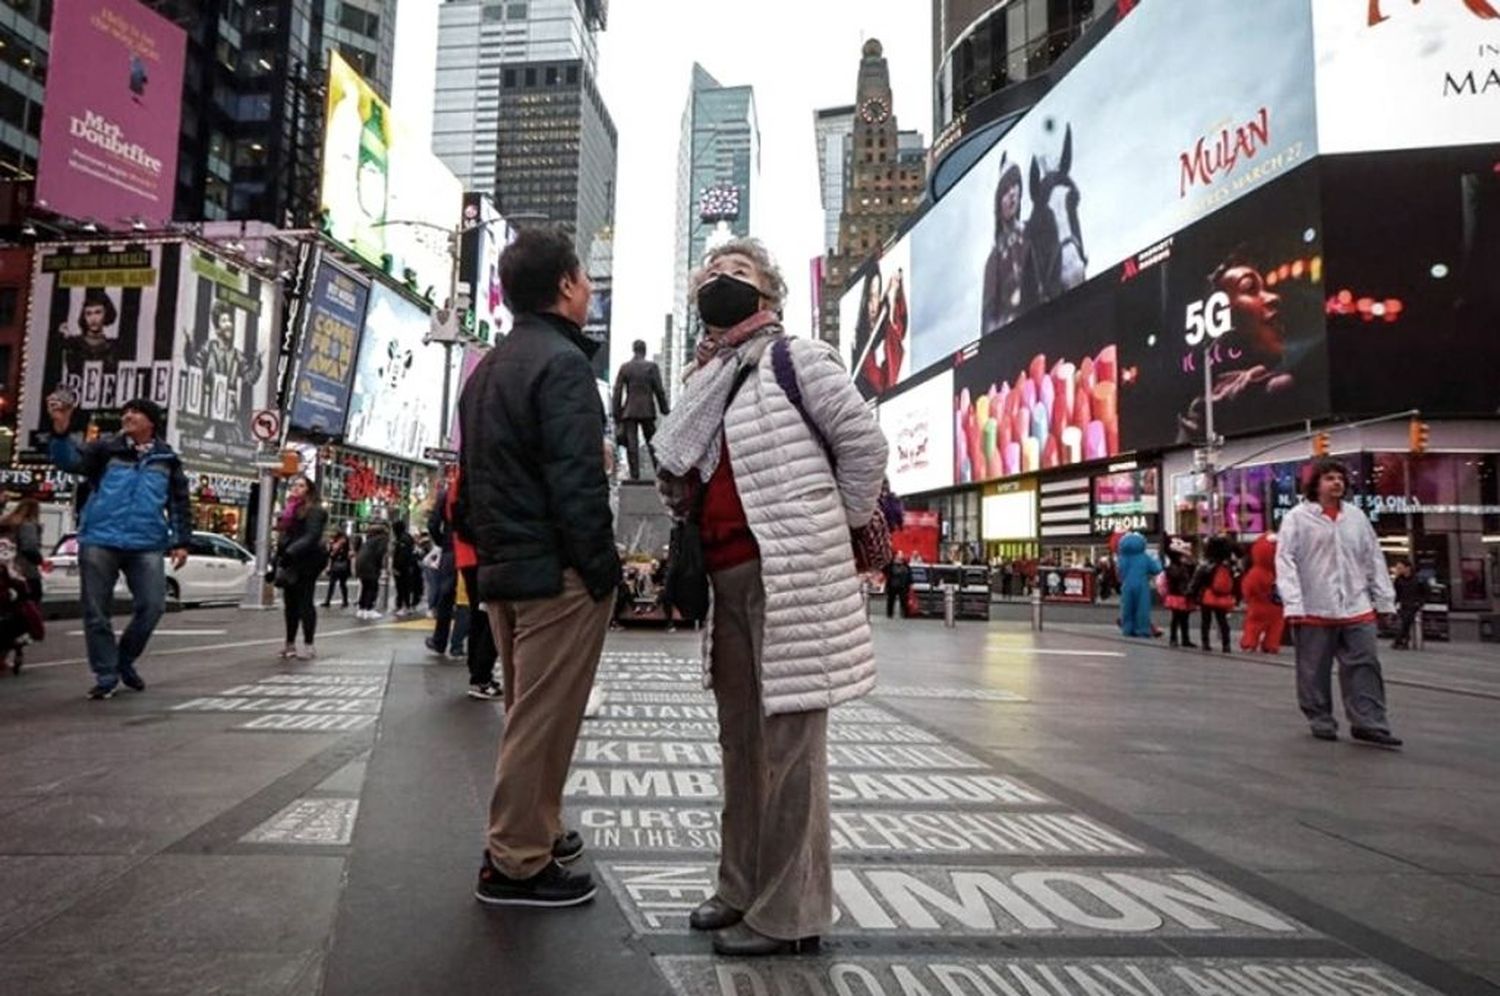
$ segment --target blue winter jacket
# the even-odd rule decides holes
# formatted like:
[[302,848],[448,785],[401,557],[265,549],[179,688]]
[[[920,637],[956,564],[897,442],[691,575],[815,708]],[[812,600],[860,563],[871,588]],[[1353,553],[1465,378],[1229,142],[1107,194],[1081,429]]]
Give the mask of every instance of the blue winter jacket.
[[128,550],[166,550],[187,545],[193,529],[189,500],[189,485],[178,455],[164,442],[157,438],[151,450],[141,455],[127,436],[122,434],[81,446],[70,436],[53,436],[50,446],[50,456],[60,470],[85,476],[91,491],[80,518],[79,543]]

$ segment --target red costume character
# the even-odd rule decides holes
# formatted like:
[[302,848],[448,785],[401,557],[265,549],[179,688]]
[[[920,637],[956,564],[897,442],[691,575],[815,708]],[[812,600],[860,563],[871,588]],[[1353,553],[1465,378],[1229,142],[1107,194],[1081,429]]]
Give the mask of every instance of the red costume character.
[[1242,590],[1246,605],[1244,628],[1241,644],[1243,650],[1279,654],[1284,628],[1283,606],[1276,592],[1276,535],[1267,533],[1256,540],[1249,550],[1252,566],[1242,580]]

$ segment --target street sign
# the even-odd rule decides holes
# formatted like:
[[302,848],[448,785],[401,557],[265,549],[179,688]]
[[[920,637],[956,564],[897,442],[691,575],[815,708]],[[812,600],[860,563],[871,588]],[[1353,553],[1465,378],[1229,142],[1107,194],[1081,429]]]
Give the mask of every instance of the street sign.
[[426,447],[423,452],[423,460],[442,463],[457,463],[459,459],[459,452],[453,449],[438,447]]
[[261,442],[273,442],[280,436],[281,428],[281,416],[277,411],[270,409],[261,409],[254,412],[251,421],[251,431],[254,438]]

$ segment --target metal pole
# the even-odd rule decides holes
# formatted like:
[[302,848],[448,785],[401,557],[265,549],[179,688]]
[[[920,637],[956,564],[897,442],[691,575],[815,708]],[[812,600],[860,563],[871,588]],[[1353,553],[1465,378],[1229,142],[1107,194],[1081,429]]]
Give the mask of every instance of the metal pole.
[[450,432],[451,420],[449,416],[449,409],[451,394],[452,350],[455,343],[449,342],[444,344],[445,356],[441,406],[440,411],[440,447],[447,450],[450,443]]
[[956,628],[956,595],[955,586],[951,584],[945,584],[943,588],[944,598],[944,624],[946,628]]
[[1031,593],[1031,629],[1036,632],[1041,632],[1043,628],[1042,593],[1039,585],[1034,587]]
[[1207,536],[1215,535],[1217,503],[1216,444],[1212,374],[1213,362],[1210,348],[1205,346],[1203,357],[1205,415],[1205,430],[1206,434],[1205,451],[1207,458],[1205,471],[1208,479],[1208,511],[1206,527]]

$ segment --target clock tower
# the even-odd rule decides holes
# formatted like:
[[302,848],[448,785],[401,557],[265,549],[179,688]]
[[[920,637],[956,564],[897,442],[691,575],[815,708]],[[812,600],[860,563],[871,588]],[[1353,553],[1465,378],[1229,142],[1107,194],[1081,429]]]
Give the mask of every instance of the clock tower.
[[824,340],[839,344],[839,300],[851,275],[868,259],[879,255],[882,247],[921,203],[925,181],[925,154],[919,134],[900,132],[894,112],[889,70],[880,41],[872,39],[864,43],[858,74],[849,140],[845,148],[843,204],[839,219],[838,243],[824,261],[819,333]]

